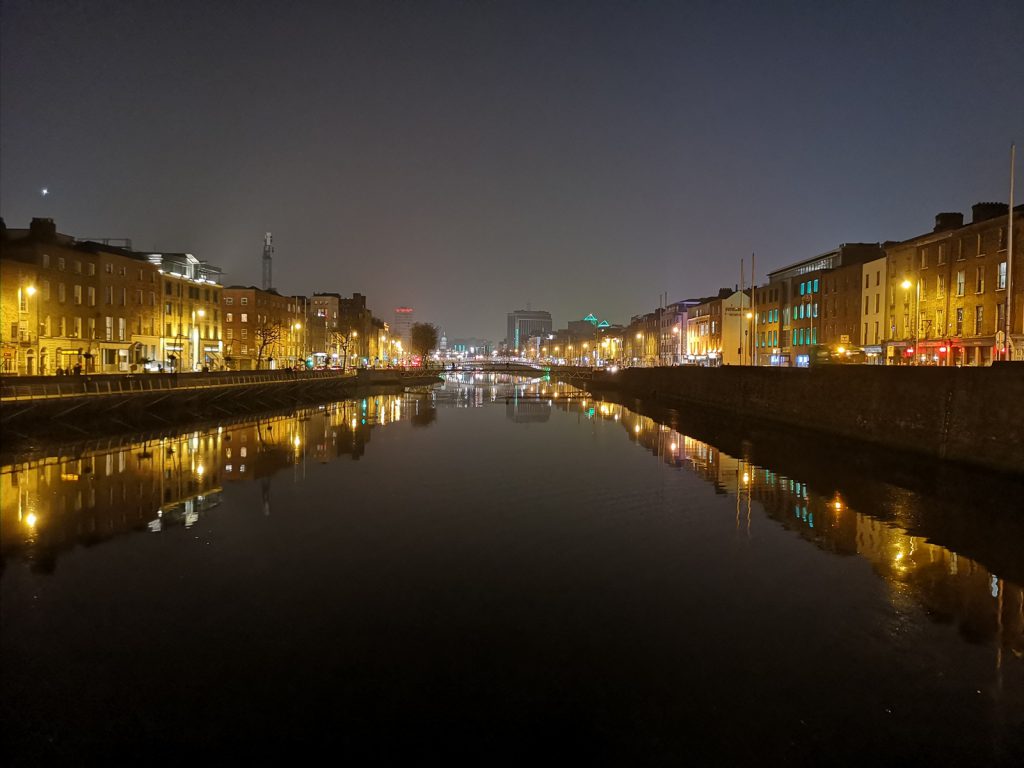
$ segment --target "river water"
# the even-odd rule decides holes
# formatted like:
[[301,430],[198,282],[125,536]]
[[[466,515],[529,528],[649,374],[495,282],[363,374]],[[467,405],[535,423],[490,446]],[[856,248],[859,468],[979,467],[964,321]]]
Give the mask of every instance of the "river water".
[[430,392],[381,395],[185,432],[55,448],[7,458],[0,475],[3,568],[0,589],[4,762],[296,758],[323,747],[331,757],[369,762],[437,758],[482,764],[553,760],[598,763],[897,763],[1015,764],[1024,754],[1024,530],[1020,481],[946,470],[934,474],[829,449],[809,438],[700,428],[716,441],[685,430],[686,414],[611,403],[551,381],[462,374]]

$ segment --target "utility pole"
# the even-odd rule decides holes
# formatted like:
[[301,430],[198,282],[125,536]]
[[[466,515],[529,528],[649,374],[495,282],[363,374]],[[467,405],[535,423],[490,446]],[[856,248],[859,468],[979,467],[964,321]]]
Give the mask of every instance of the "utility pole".
[[756,253],[752,253],[751,282],[751,311],[753,315],[751,338],[753,345],[751,348],[751,364],[757,366],[757,346],[758,342],[757,329],[758,318],[755,300],[756,290]]
[[739,357],[738,364],[743,365],[744,361],[744,319],[745,310],[742,299],[744,295],[744,261],[741,257],[740,268],[739,290],[740,294],[739,303],[739,345]]
[[273,245],[272,233],[268,232],[265,235],[262,259],[262,289],[268,291],[273,288],[272,281],[272,259],[274,250]]
[[1015,146],[1012,142],[1010,154],[1010,182],[1007,231],[1007,273],[1006,296],[1005,337],[1004,343],[1006,361],[1012,359],[1013,350],[1011,339],[1011,333],[1013,329],[1012,315],[1013,265],[1013,230],[1014,196]]

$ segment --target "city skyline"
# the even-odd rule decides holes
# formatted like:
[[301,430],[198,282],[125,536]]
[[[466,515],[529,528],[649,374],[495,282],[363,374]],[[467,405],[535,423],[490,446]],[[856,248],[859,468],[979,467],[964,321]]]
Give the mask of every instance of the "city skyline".
[[[683,10],[666,4],[381,4],[311,5],[281,13],[272,6],[177,5],[97,3],[84,7],[5,0],[3,10],[0,213],[11,228],[43,215],[78,237],[130,237],[137,250],[187,251],[224,267],[226,284],[259,284],[264,232],[274,232],[277,285],[283,294],[359,291],[378,308],[408,305],[451,335],[502,338],[506,313],[529,304],[555,312],[556,326],[593,311],[618,323],[659,303],[704,295],[738,282],[740,258],[756,253],[759,275],[845,243],[908,239],[925,230],[935,213],[1008,198],[1007,148],[1024,124],[1024,106],[1010,87],[1024,69],[1024,54],[1014,39],[1024,13],[1015,3],[991,2],[974,6],[861,4],[841,11],[800,4],[743,13],[704,4]],[[968,67],[951,50],[970,51]],[[52,40],[68,41],[54,56]]]

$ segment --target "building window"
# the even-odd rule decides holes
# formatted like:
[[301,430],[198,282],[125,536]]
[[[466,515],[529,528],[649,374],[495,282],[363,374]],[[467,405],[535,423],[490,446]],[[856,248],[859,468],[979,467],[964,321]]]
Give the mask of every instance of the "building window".
[[1007,270],[1007,261],[1001,261],[997,267],[997,282],[996,286],[997,290],[1006,290]]
[[876,293],[875,296],[874,312],[877,313],[880,311],[880,293]]
[[980,266],[976,268],[976,288],[975,292],[979,294],[984,292],[984,266]]
[[246,328],[242,328],[240,332],[240,338],[244,340],[245,339],[247,339],[247,330]]
[[955,336],[963,336],[963,319],[964,311],[962,307],[958,307],[956,310],[955,321]]
[[946,263],[946,245],[947,244],[943,243],[938,245],[938,251],[937,264],[942,265]]
[[113,272],[113,266],[111,263],[107,263],[105,264],[104,265],[105,273],[110,274],[114,273]]
[[50,265],[50,259],[49,254],[45,253],[42,256],[42,266],[47,269]]
[[118,341],[126,341],[126,318],[118,318]]
[[93,277],[96,273],[96,266],[93,262],[86,265],[86,274]]
[[1006,250],[1007,246],[1007,230],[1006,226],[999,227],[998,236],[998,250]]
[[225,322],[229,323],[233,321],[233,313],[229,312],[225,314]]
[[945,334],[946,331],[944,317],[944,309],[937,309],[935,312],[935,326],[937,335],[941,336]]
[[225,330],[225,339],[229,341],[233,340],[233,329],[229,328],[228,328],[226,329]]
[[927,254],[926,249],[922,248],[920,252],[920,268],[924,269],[927,268]]
[[956,296],[960,297],[964,296],[965,288],[965,270],[958,270],[957,275]]
[[247,305],[248,303],[248,298],[246,297],[241,297],[240,300],[240,304],[243,305]]
[[983,332],[983,305],[976,305],[975,310],[975,334],[980,336]]
[[996,330],[1004,330],[1006,323],[1006,307],[1005,303],[998,303],[996,309]]
[[113,318],[110,316],[105,316],[105,340],[109,341],[113,340]]
[[65,284],[59,282],[58,287],[58,300],[60,303],[64,303],[66,299]]
[[233,297],[224,297],[224,304],[227,305],[233,305],[234,301]]
[[944,298],[945,294],[945,275],[939,274],[936,279],[936,298]]
[[73,286],[73,301],[75,305],[82,305],[82,286],[77,284]]
[[95,288],[91,286],[87,286],[87,301],[89,306],[95,306],[96,300]]
[[57,257],[57,269],[60,271],[64,271],[65,267],[65,257]]
[[245,323],[247,322],[247,313],[240,313],[240,322]]

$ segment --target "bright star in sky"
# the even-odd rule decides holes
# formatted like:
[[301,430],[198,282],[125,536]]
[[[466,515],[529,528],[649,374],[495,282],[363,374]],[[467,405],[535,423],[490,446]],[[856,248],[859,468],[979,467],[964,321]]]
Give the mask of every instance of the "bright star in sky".
[[48,195],[49,191],[47,187],[43,187],[41,190],[41,196],[45,196],[44,197]]

